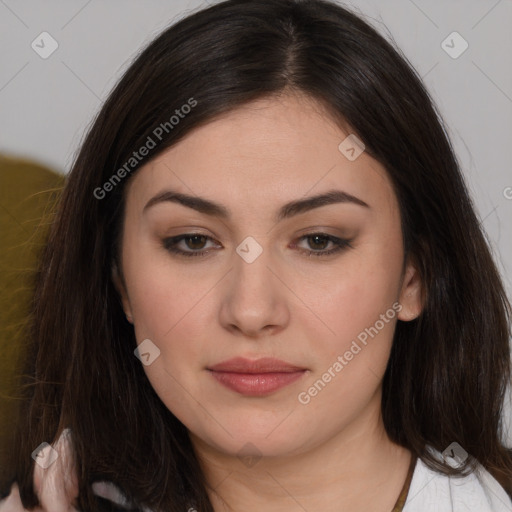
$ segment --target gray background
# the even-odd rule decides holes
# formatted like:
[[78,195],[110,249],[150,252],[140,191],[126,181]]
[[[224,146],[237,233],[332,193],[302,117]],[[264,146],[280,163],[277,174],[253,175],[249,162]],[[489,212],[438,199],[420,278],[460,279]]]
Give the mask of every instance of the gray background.
[[[32,158],[63,173],[68,171],[86,129],[112,87],[138,51],[171,22],[210,2],[199,0],[81,0],[0,0],[0,151],[12,155]],[[392,38],[420,74],[441,112],[465,174],[484,228],[487,232],[510,297],[512,294],[512,229],[508,221],[512,218],[512,29],[512,0],[352,0],[344,3],[351,6],[387,37]],[[30,45],[45,30],[58,42],[59,47],[48,59],[42,59]],[[470,46],[457,58],[449,57],[441,43],[456,30]],[[508,444],[512,447],[512,409],[509,395],[506,406],[506,421],[509,426]],[[460,41],[451,37],[443,44],[453,46],[452,52],[462,48]]]

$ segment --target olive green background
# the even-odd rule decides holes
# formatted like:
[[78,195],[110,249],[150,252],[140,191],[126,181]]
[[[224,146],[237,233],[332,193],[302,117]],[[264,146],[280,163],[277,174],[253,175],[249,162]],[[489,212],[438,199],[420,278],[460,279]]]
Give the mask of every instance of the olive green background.
[[[0,155],[0,436],[4,440],[13,434],[18,376],[20,375],[24,351],[24,328],[27,322],[33,284],[39,254],[45,242],[50,222],[64,182],[63,176],[47,168],[28,161],[10,158]],[[2,442],[0,446],[5,447],[6,443]]]

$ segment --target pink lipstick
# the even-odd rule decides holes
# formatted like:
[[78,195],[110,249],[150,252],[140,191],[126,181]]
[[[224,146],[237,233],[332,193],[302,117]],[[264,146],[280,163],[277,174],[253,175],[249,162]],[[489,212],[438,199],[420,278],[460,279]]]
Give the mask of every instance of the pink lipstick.
[[307,370],[274,358],[264,358],[253,361],[241,357],[237,357],[220,363],[208,368],[214,378],[223,385],[236,392],[248,396],[261,396],[269,394],[278,390],[288,385],[302,377]]

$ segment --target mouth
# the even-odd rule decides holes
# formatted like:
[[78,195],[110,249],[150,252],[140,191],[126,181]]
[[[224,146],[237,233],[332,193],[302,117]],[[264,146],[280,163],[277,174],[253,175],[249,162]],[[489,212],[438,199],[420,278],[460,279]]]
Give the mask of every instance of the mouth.
[[277,359],[269,358],[264,358],[253,361],[243,358],[235,358],[215,365],[207,369],[216,381],[235,392],[247,396],[261,396],[268,395],[294,382],[302,377],[308,370]]

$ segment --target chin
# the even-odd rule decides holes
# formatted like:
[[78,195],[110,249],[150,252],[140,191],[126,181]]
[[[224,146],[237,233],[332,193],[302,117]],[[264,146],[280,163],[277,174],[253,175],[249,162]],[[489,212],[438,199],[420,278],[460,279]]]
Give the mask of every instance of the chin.
[[195,437],[216,450],[230,456],[237,457],[273,457],[288,456],[300,453],[306,450],[311,440],[302,429],[301,434],[282,428],[274,426],[265,430],[248,428],[232,429],[229,430],[231,436],[223,430],[221,434],[217,429],[215,432],[204,431],[192,433]]

